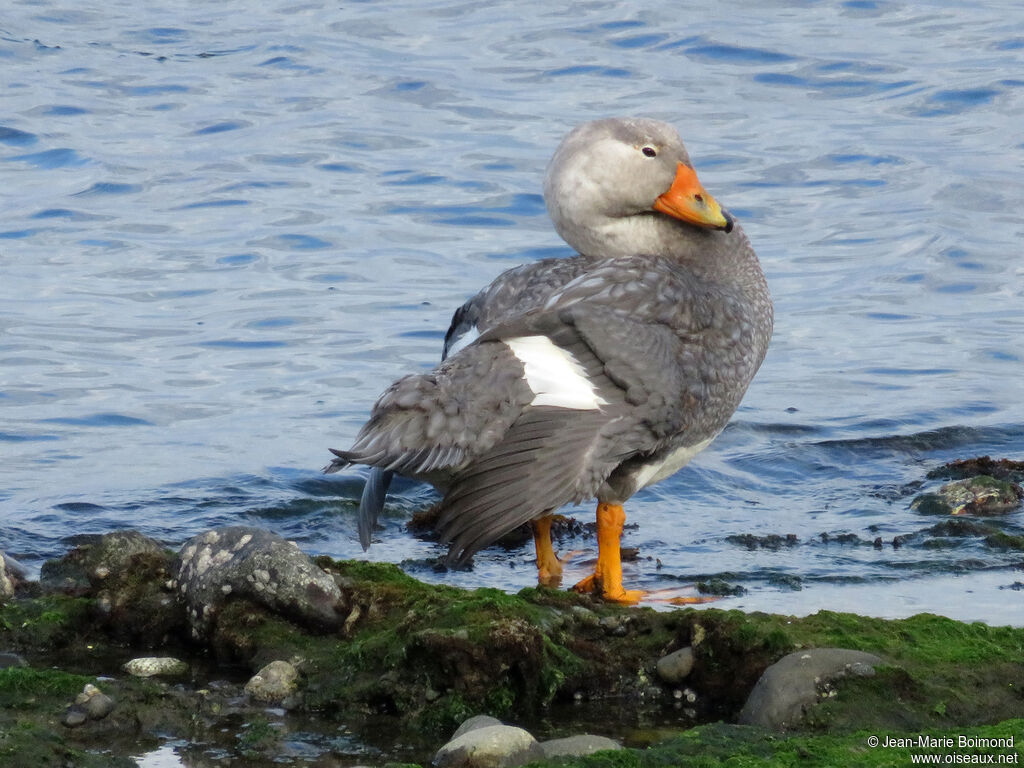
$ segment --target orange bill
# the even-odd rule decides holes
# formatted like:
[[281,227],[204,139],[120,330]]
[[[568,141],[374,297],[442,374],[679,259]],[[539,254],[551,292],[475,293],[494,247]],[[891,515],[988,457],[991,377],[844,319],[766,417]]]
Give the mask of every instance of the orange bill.
[[731,232],[733,226],[733,220],[712,196],[708,194],[700,182],[694,169],[682,163],[678,163],[674,181],[668,191],[657,198],[653,205],[655,210],[694,225]]

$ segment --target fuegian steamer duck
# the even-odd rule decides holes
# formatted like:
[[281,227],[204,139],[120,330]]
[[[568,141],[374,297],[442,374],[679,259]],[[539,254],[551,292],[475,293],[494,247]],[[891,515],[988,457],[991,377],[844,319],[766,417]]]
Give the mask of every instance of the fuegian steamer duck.
[[335,450],[329,473],[357,463],[373,466],[361,503],[360,530],[364,548],[393,472],[428,482],[443,494],[436,525],[442,541],[450,543],[448,562],[456,565],[519,525],[532,522],[540,581],[556,584],[563,568],[550,543],[551,514],[562,506],[596,497],[598,554],[594,573],[575,586],[615,602],[636,603],[645,593],[623,589],[619,546],[624,520],[623,504],[638,490],[674,474],[710,443],[726,425],[763,360],[772,331],[773,309],[764,275],[745,232],[702,186],[674,127],[651,119],[602,119],[579,126],[563,139],[549,166],[544,187],[547,208],[558,233],[579,255],[540,261],[509,270],[456,311],[445,341],[445,360],[432,371],[400,378],[383,393],[349,450]]

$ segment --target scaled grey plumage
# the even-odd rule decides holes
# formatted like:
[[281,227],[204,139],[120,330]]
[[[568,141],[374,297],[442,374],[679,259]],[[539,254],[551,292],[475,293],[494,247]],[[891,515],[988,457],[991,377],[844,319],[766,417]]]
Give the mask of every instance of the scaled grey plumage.
[[[700,228],[653,210],[654,201],[672,185],[676,164],[690,165],[684,147],[672,127],[652,120],[613,119],[584,124],[565,138],[549,166],[544,195],[557,231],[582,254],[568,259],[549,259],[509,270],[456,311],[445,340],[446,359],[432,372],[402,377],[383,393],[349,451],[337,451],[328,472],[356,463],[374,466],[363,501],[360,538],[368,545],[370,518],[379,509],[392,471],[432,483],[444,494],[439,521],[442,540],[451,542],[450,561],[462,561],[512,528],[567,504],[592,497],[615,504],[682,466],[726,425],[765,355],[772,328],[772,306],[762,271],[742,228],[730,225],[731,232]],[[572,394],[537,371],[543,361],[552,361]],[[541,341],[539,356],[520,347],[524,339]]]

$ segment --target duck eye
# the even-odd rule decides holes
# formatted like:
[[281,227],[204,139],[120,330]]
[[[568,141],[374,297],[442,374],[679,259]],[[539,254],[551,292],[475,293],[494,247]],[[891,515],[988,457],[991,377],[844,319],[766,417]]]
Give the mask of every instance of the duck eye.
[[655,148],[650,146],[644,146],[641,151],[645,156],[650,157],[657,157],[657,152]]

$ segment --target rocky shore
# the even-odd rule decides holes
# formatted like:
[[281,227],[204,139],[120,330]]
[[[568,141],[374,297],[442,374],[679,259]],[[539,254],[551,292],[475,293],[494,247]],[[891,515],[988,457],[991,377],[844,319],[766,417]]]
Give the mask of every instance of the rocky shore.
[[[442,766],[711,766],[733,757],[742,766],[907,765],[921,735],[940,745],[963,736],[974,740],[957,754],[1022,756],[1024,752],[1024,628],[961,623],[929,614],[892,622],[827,611],[803,618],[713,609],[662,611],[612,606],[569,592],[529,588],[513,596],[494,589],[465,590],[419,583],[394,566],[311,558],[280,536],[238,525],[205,532],[172,551],[134,531],[119,531],[82,540],[66,556],[46,563],[36,583],[10,558],[0,559],[0,766],[134,766],[141,755],[171,743],[183,765]],[[984,483],[950,487],[961,512],[987,495],[1005,508],[1010,500]],[[872,749],[869,736],[888,746]]]

